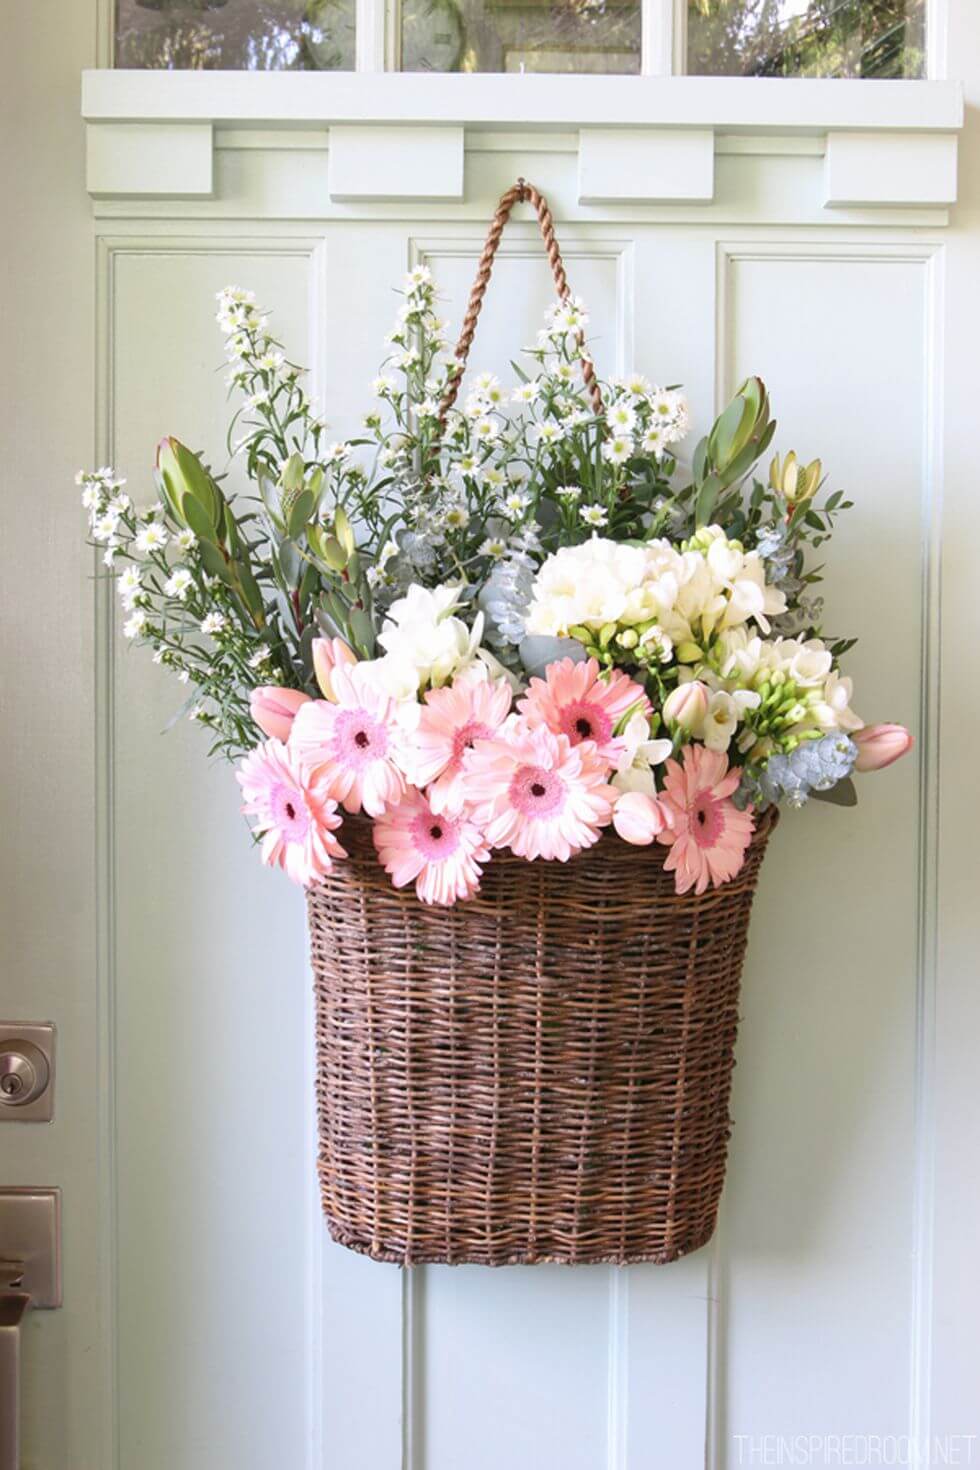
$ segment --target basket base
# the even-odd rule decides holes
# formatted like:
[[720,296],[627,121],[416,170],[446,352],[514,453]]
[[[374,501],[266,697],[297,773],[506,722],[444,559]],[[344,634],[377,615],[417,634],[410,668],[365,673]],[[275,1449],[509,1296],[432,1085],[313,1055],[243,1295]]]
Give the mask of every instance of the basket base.
[[708,1229],[669,1250],[617,1254],[557,1253],[548,1251],[501,1253],[467,1251],[451,1257],[444,1253],[429,1251],[406,1253],[374,1246],[371,1242],[356,1236],[327,1218],[325,1223],[331,1239],[342,1247],[374,1260],[404,1267],[434,1264],[455,1266],[462,1265],[477,1265],[495,1267],[548,1264],[565,1266],[582,1265],[609,1265],[668,1264],[693,1253],[709,1243],[715,1232],[716,1221],[712,1221]]

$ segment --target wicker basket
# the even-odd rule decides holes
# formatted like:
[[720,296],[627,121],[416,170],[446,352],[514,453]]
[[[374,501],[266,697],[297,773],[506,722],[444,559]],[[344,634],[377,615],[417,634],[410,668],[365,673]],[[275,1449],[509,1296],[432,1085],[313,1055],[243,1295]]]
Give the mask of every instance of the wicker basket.
[[495,853],[477,897],[448,910],[426,909],[412,892],[395,891],[378,863],[367,821],[347,821],[343,837],[351,853],[308,898],[317,1012],[319,1168],[325,1216],[333,1239],[357,1251],[398,1263],[668,1262],[705,1244],[714,1230],[730,1130],[728,1106],[741,967],[757,876],[774,818],[760,823],[737,879],[702,896],[676,896],[662,847],[634,848],[611,835],[567,864],[534,862]]

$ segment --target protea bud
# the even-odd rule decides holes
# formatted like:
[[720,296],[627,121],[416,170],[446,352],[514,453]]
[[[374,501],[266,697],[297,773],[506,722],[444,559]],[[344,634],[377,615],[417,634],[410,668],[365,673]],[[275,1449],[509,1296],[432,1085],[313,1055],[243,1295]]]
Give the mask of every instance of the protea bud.
[[771,462],[769,482],[772,489],[783,498],[791,508],[812,497],[818,488],[821,480],[822,466],[818,458],[805,467],[799,464],[795,452],[789,451],[783,459],[777,454]]
[[305,476],[305,464],[302,456],[295,452],[283,464],[278,481],[280,510],[284,520],[288,523],[291,511],[304,488]]

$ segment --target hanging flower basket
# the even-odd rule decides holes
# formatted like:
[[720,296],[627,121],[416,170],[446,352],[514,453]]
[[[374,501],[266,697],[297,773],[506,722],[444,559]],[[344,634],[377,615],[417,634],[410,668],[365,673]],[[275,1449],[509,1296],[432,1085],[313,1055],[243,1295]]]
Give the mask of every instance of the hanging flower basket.
[[[243,504],[178,440],[163,440],[157,456],[158,504],[140,511],[110,467],[79,476],[92,534],[127,612],[123,631],[195,690],[186,709],[232,758],[264,860],[307,888],[316,1000],[319,1166],[326,1223],[340,1243],[395,1263],[669,1262],[710,1239],[724,1178],[740,977],[753,895],[780,801],[800,807],[811,795],[854,803],[850,772],[885,767],[912,744],[901,726],[863,726],[838,663],[850,643],[824,640],[806,552],[827,539],[846,500],[823,493],[821,463],[774,457],[766,483],[749,478],[776,431],[762,380],[748,379],[694,450],[686,483],[674,483],[689,412],[679,390],[655,388],[641,375],[601,383],[585,342],[586,309],[570,294],[546,199],[522,179],[498,202],[454,354],[447,355],[430,272],[413,270],[364,437],[333,444],[250,294],[233,287],[219,294],[234,391],[245,395],[230,432],[257,493]],[[509,395],[490,373],[475,378],[460,410],[456,401],[503,228],[517,202],[535,207],[558,298]]]
[[714,1231],[730,1131],[728,1104],[742,962],[758,874],[775,815],[760,821],[738,877],[720,888],[678,897],[659,847],[633,848],[610,835],[565,865],[498,856],[473,900],[441,912],[390,886],[379,867],[367,823],[347,826],[350,857],[309,893],[309,917],[316,1001],[319,1168],[325,1217],[334,1240],[376,1258],[401,1263],[667,1262],[702,1246]]

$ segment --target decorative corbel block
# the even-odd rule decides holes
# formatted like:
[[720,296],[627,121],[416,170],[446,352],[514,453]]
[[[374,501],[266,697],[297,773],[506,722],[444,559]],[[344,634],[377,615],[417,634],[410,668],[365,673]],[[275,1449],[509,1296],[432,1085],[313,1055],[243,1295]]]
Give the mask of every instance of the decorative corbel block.
[[645,129],[585,128],[579,133],[579,202],[583,204],[656,203],[695,201],[711,202],[714,194],[714,135],[711,129]]
[[207,197],[213,193],[213,155],[212,124],[208,122],[139,122],[114,121],[86,123],[87,191],[94,196]]
[[953,133],[874,132],[840,131],[827,134],[825,159],[825,206],[830,207],[899,206],[917,205],[934,207],[955,203],[957,196],[957,136]]
[[331,125],[329,129],[328,190],[332,201],[460,201],[463,197],[464,163],[464,129],[460,126]]

